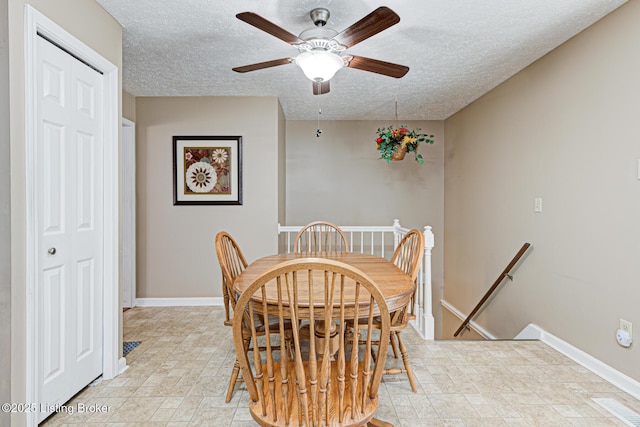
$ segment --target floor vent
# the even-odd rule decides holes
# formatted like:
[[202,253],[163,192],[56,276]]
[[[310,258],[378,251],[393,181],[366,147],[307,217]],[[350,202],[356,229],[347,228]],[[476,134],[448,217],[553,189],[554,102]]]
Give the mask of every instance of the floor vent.
[[132,342],[123,342],[123,356],[125,356],[138,346],[141,342],[142,341],[134,341]]
[[614,415],[628,426],[636,427],[640,427],[640,415],[634,412],[616,400],[612,398],[592,398],[592,400],[608,411]]

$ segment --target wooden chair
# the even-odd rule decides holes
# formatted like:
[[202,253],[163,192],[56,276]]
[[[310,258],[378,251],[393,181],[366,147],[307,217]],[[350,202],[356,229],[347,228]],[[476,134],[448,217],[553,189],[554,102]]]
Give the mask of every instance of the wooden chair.
[[[396,311],[391,313],[390,322],[390,341],[395,359],[400,354],[402,358],[404,369],[394,368],[385,369],[382,374],[406,374],[413,392],[417,392],[417,389],[411,365],[404,343],[401,336],[401,331],[407,327],[409,321],[415,319],[414,306],[415,308],[415,297],[417,288],[415,288],[410,300],[406,306]],[[420,230],[413,229],[407,232],[392,255],[391,261],[400,269],[412,278],[412,282],[416,280],[423,257],[424,253],[424,236]],[[366,328],[367,324],[361,319],[359,323],[359,329]],[[379,322],[374,321],[373,328],[379,328]]]
[[301,229],[296,236],[294,242],[294,253],[301,253],[334,252],[349,252],[348,242],[345,234],[338,226],[328,222],[321,221],[317,221],[308,224]]
[[[403,341],[401,337],[401,331],[407,327],[409,321],[415,319],[415,299],[417,288],[416,286],[408,305],[397,311],[391,313],[391,325],[390,340],[395,357],[398,358],[398,349],[401,354],[403,363],[405,369],[385,369],[384,374],[399,374],[406,373],[410,383],[413,392],[417,392],[415,381],[410,361]],[[391,261],[409,276],[415,282],[421,265],[424,254],[424,235],[419,229],[412,229],[405,235],[392,255]]]
[[[244,342],[243,318],[235,314],[233,322],[234,342],[250,398],[249,406],[252,417],[262,426],[312,426],[329,425],[334,426],[391,425],[373,418],[378,408],[378,392],[387,352],[390,317],[386,303],[378,287],[358,270],[338,261],[314,258],[300,258],[276,265],[259,276],[239,298],[235,313],[250,312],[249,330],[253,340],[257,339],[264,312],[278,318],[278,328],[282,331],[288,319],[294,324],[304,319],[310,321],[311,337],[316,335],[316,322],[335,322],[338,329],[335,357],[317,358],[315,340],[310,340],[308,357],[302,352],[299,333],[293,328],[293,358],[285,352],[280,352],[280,360],[275,357],[268,338],[271,326],[266,331],[266,351],[261,355],[255,351],[252,363],[243,351]],[[350,342],[345,339],[346,322],[366,318],[371,325],[378,314],[380,318],[379,326],[383,339],[375,352],[371,327],[362,338],[363,348],[351,345],[358,342],[358,334]],[[320,346],[324,355],[330,354],[330,340],[324,339]]]
[[[223,231],[216,234],[216,252],[222,273],[222,290],[225,309],[225,318],[224,325],[232,326],[232,321],[231,312],[235,313],[237,296],[233,289],[233,283],[236,279],[248,265],[245,258],[237,244],[230,234]],[[243,378],[239,377],[240,370],[240,366],[236,357],[229,383],[225,401],[228,403],[232,397],[236,382],[243,382]],[[245,343],[243,353],[251,351],[251,335],[245,334]],[[286,332],[284,341],[288,340],[291,332],[291,325],[289,324]],[[264,324],[259,331],[260,336],[264,335]],[[245,313],[246,320],[249,320]],[[273,333],[278,333],[275,329]]]
[[231,326],[232,322],[232,311],[235,306],[236,297],[233,291],[233,283],[236,277],[242,273],[248,264],[244,256],[236,242],[231,235],[223,231],[217,234],[215,240],[216,248],[216,252],[222,273],[222,291],[225,310],[225,325]]

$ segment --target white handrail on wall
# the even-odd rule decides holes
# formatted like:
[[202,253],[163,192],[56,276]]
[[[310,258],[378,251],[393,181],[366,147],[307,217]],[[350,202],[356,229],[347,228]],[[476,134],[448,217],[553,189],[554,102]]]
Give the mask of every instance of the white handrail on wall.
[[[389,259],[402,238],[410,229],[402,227],[398,219],[394,219],[393,225],[387,226],[339,226],[348,237],[351,252],[368,253],[380,256]],[[434,236],[431,226],[425,226],[423,231],[425,243],[423,262],[417,277],[417,291],[415,303],[416,319],[411,322],[412,325],[424,340],[434,340],[434,321],[432,307],[432,281],[431,262],[432,250],[434,246]],[[293,242],[298,232],[304,226],[283,226],[278,224],[279,247],[281,252],[288,253],[293,252]]]

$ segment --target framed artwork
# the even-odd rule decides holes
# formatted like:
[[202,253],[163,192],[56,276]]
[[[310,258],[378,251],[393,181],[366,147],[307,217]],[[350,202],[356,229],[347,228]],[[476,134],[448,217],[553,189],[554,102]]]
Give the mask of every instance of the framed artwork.
[[173,169],[174,205],[242,205],[242,136],[173,136]]

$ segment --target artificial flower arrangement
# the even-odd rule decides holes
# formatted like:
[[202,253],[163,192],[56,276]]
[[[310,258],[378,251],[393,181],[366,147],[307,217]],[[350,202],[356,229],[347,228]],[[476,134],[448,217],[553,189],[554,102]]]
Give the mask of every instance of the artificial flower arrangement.
[[398,127],[390,126],[386,128],[379,128],[377,131],[378,137],[376,140],[377,149],[381,152],[381,159],[385,159],[389,164],[391,160],[402,160],[407,151],[415,153],[415,159],[419,164],[424,164],[424,160],[422,155],[417,152],[420,143],[430,144],[434,144],[433,135],[418,133],[421,129],[419,128],[409,131],[405,125]]

